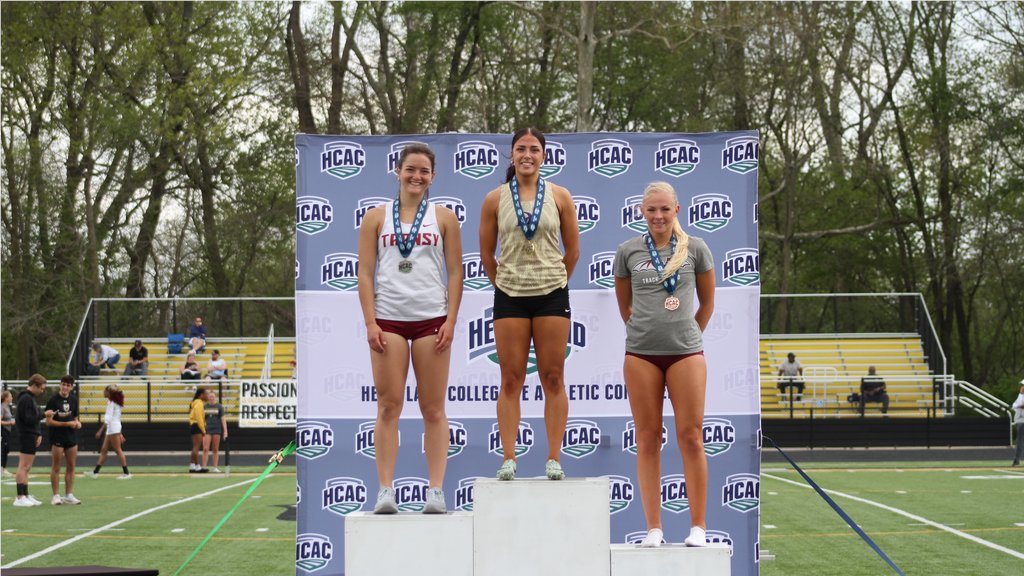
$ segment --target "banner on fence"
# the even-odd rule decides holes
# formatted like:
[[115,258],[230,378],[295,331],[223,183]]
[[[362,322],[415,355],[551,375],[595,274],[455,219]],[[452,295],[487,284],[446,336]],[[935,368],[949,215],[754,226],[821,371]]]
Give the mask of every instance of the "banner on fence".
[[281,380],[279,381],[241,381],[240,386],[239,411],[239,427],[245,428],[268,427],[295,427],[297,420],[297,388],[295,380]]

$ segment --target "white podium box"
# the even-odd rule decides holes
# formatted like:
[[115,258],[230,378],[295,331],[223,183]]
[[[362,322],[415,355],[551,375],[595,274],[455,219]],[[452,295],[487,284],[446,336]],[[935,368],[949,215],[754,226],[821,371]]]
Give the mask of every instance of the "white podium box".
[[477,479],[474,488],[473,556],[475,576],[515,576],[549,574],[561,576],[608,576],[610,571],[609,554],[610,530],[609,501],[609,484],[607,478],[567,478],[558,482],[545,479],[520,478],[512,481]]
[[442,515],[426,515],[419,513],[402,513],[391,515],[375,515],[370,512],[356,512],[346,516],[344,533],[345,551],[345,576],[393,576],[414,574],[420,576],[473,576],[473,516],[467,512],[455,512]]
[[611,576],[683,575],[688,576],[729,576],[731,572],[729,548],[727,544],[710,544],[706,547],[694,548],[680,544],[664,545],[658,548],[641,548],[632,544],[611,544]]

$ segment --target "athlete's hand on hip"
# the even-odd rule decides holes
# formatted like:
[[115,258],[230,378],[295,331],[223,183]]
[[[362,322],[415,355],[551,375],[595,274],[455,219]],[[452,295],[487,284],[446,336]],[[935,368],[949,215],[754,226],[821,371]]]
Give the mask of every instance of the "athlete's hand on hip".
[[435,340],[435,350],[438,354],[449,349],[454,335],[454,322],[450,320],[446,320],[438,330]]
[[383,332],[375,322],[367,326],[367,338],[369,346],[373,351],[381,353],[385,352],[386,343],[383,337]]

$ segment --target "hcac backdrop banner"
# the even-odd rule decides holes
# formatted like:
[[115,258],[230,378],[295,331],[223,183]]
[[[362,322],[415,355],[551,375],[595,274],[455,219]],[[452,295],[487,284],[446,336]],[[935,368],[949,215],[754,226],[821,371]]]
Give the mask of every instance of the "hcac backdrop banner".
[[[609,476],[612,542],[633,542],[643,538],[645,525],[635,478],[635,439],[622,373],[625,333],[614,299],[612,261],[618,244],[647,229],[638,207],[645,185],[663,179],[675,187],[681,207],[679,218],[687,233],[703,238],[713,251],[716,275],[716,308],[704,336],[708,375],[704,439],[709,462],[708,537],[732,544],[732,574],[742,576],[758,574],[760,431],[758,363],[759,264],[757,225],[758,134],[753,131],[708,134],[628,133],[548,134],[543,176],[572,192],[581,231],[581,258],[569,285],[573,311],[565,380],[570,400],[569,425],[562,445],[563,465],[570,476]],[[493,476],[501,461],[495,413],[500,377],[495,351],[492,315],[492,288],[479,262],[478,223],[483,197],[503,181],[511,147],[511,135],[471,134],[389,136],[296,136],[296,294],[298,405],[297,429],[299,490],[296,574],[343,575],[344,517],[351,512],[372,509],[378,487],[374,458],[375,398],[363,320],[356,290],[358,229],[367,210],[397,195],[396,163],[401,150],[411,142],[424,142],[436,152],[437,165],[429,199],[452,209],[461,223],[465,291],[453,346],[447,407],[450,431],[449,461],[444,489],[449,509],[472,510],[474,479]],[[423,507],[427,480],[415,386],[410,372],[400,436],[395,487],[401,510],[416,511]],[[690,527],[685,479],[671,418],[666,418],[661,495],[666,539],[680,543]],[[542,395],[537,375],[527,374],[517,448],[520,476],[542,475],[545,455]]]

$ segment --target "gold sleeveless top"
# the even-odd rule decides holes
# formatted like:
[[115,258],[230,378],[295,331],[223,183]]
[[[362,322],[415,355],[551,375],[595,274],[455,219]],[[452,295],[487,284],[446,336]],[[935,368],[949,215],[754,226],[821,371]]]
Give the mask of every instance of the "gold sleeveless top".
[[[519,226],[508,183],[501,186],[497,218],[500,251],[496,281],[497,287],[511,296],[535,296],[547,294],[567,285],[567,275],[560,246],[561,238],[559,212],[550,185],[546,192],[538,229],[529,243]],[[535,204],[531,202],[523,202],[523,212],[532,213]]]

